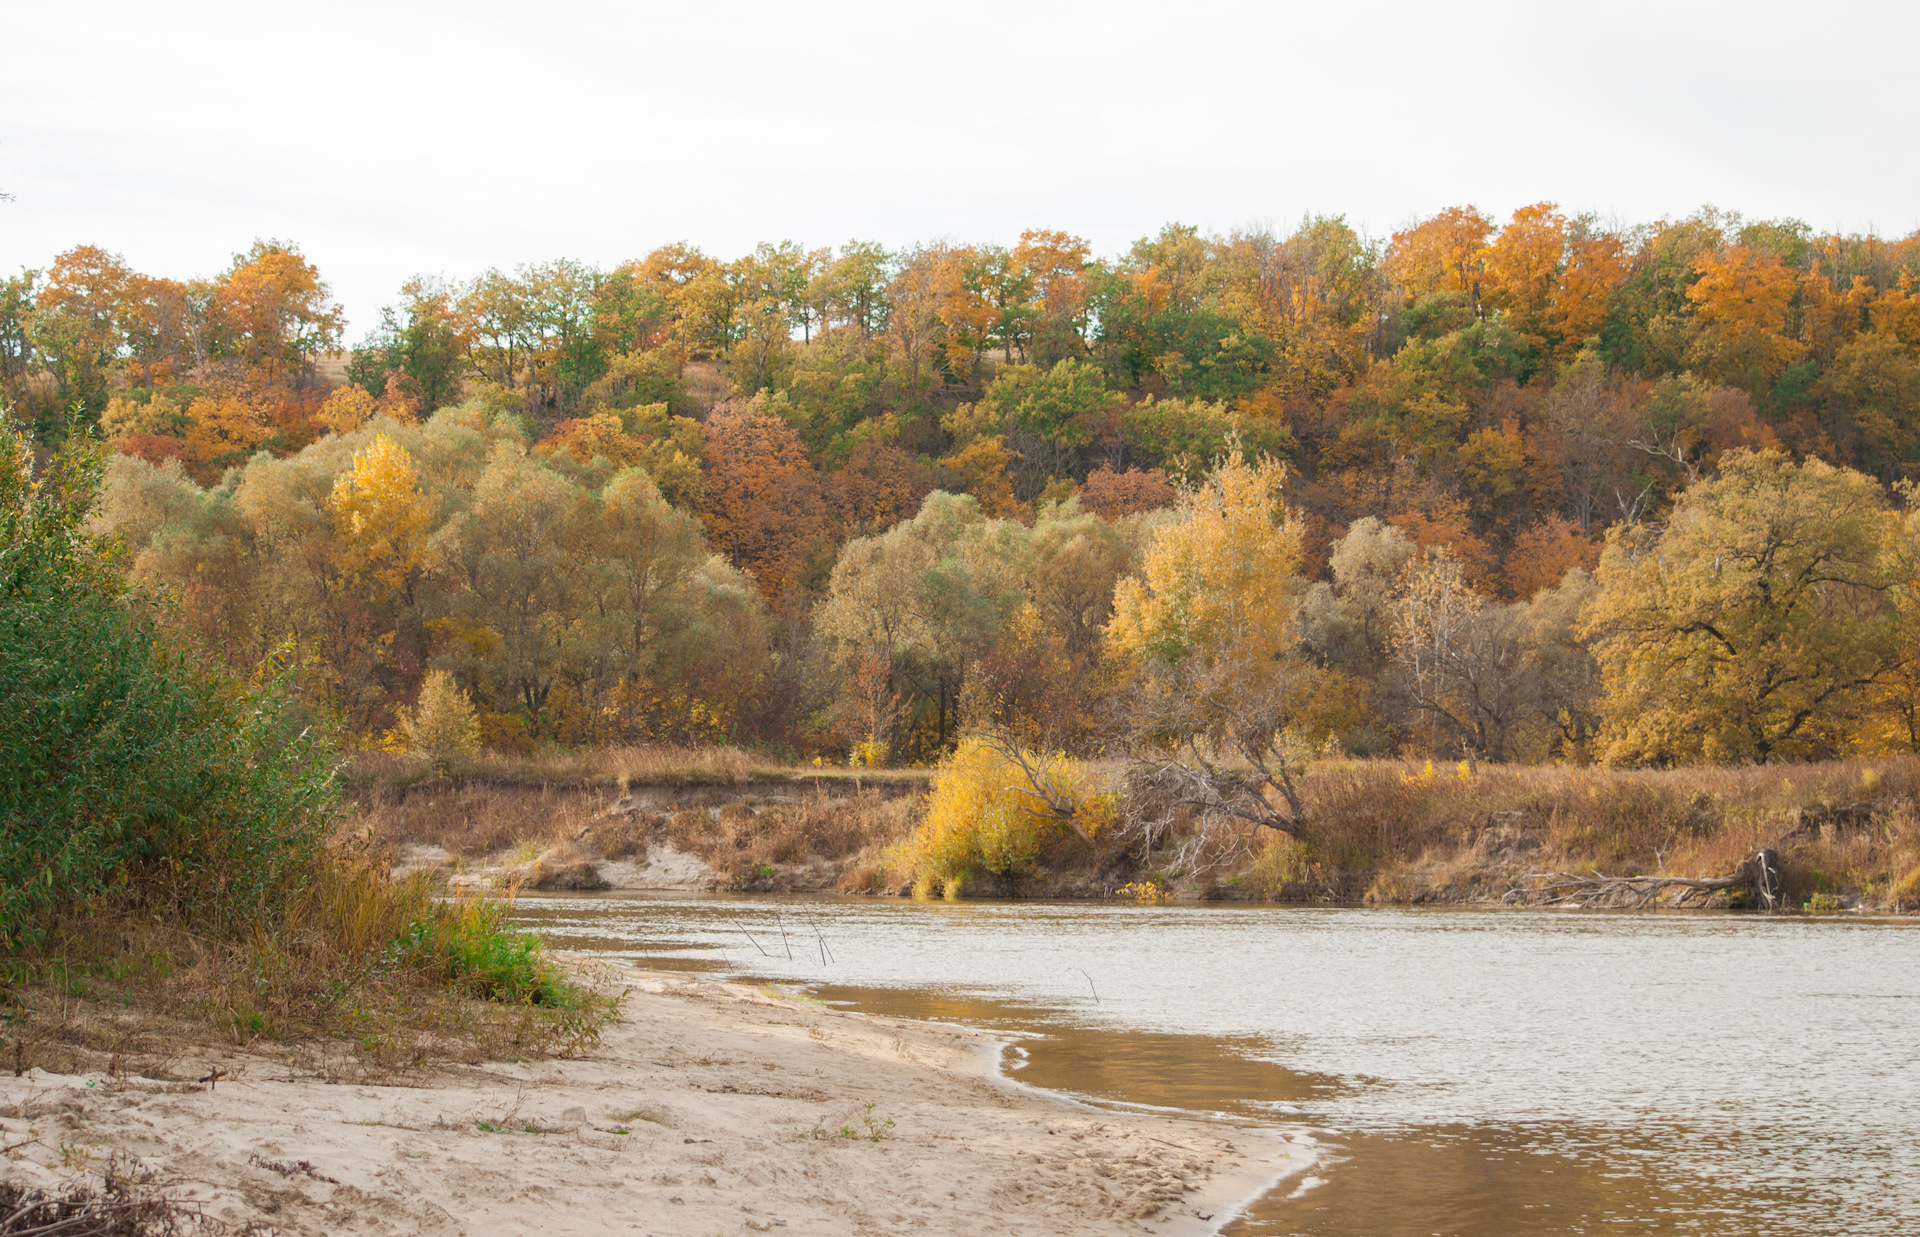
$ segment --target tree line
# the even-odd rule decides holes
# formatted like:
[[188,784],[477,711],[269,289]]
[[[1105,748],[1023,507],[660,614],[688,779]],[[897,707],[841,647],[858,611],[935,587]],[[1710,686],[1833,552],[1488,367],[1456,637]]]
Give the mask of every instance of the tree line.
[[1197,566],[1156,581],[1154,564],[1252,469],[1268,524],[1286,535],[1218,588],[1278,609],[1266,654],[1314,678],[1277,730],[1324,749],[1494,758],[1761,759],[1913,745],[1906,653],[1910,484],[1920,473],[1920,237],[1822,236],[1795,221],[1748,221],[1715,210],[1620,231],[1542,202],[1497,223],[1463,206],[1374,241],[1335,217],[1310,217],[1288,236],[1169,227],[1110,258],[1065,232],[1029,231],[1016,246],[765,246],[730,262],[676,244],[607,271],[565,261],[468,279],[414,278],[350,354],[324,280],[293,246],[261,242],[212,281],[141,276],[101,249],[79,248],[0,286],[0,377],[7,397],[50,443],[73,407],[118,447],[102,517],[125,538],[131,571],[178,598],[177,619],[240,667],[291,648],[303,682],[368,743],[390,733],[430,668],[448,671],[474,697],[485,741],[498,745],[732,738],[831,759],[927,760],[989,720],[1047,746],[1092,751],[1144,698],[1139,666],[1192,645],[1141,618],[1196,579]]

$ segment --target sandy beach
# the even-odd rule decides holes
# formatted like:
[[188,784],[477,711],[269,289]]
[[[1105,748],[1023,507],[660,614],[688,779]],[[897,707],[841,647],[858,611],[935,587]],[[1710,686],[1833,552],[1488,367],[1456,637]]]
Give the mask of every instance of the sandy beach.
[[1312,1163],[1312,1149],[1257,1129],[1087,1106],[1004,1079],[996,1067],[1000,1042],[980,1031],[845,1012],[783,992],[668,973],[615,968],[613,981],[630,989],[621,1019],[584,1058],[441,1068],[360,1081],[332,1081],[283,1048],[209,1052],[172,1063],[176,1079],[218,1077],[214,1083],[45,1074],[0,1078],[0,1175],[39,1185],[98,1180],[110,1163],[232,1225],[288,1234],[649,1234],[694,1237],[747,1232],[989,1234],[1213,1233],[1260,1190]]

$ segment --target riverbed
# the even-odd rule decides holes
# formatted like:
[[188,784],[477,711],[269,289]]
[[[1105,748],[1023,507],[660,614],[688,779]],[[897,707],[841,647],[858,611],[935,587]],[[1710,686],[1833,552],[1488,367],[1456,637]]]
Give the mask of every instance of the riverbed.
[[1001,1029],[1014,1038],[1003,1065],[1015,1079],[1107,1104],[1175,1109],[1314,1135],[1323,1150],[1314,1171],[1255,1203],[1226,1233],[1388,1237],[1469,1234],[1910,1234],[1920,1230],[1920,925],[1909,921],[1726,915],[1428,911],[1015,903],[928,903],[886,899],[730,897],[676,894],[522,898],[516,914],[559,948],[603,953],[651,966],[787,984],[854,1009]]

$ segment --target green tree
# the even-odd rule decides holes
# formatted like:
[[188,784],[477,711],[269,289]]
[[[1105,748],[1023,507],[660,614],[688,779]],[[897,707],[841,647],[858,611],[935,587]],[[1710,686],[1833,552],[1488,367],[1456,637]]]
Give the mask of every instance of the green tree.
[[466,342],[453,301],[453,292],[441,281],[429,276],[417,276],[402,285],[400,303],[382,308],[380,326],[354,351],[348,367],[348,379],[374,394],[386,391],[390,374],[399,376],[403,391],[428,412],[452,402],[459,392],[465,361]]

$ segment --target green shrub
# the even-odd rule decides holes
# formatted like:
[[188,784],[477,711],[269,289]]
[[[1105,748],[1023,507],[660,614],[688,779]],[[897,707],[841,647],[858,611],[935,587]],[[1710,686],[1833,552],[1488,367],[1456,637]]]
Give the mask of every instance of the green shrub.
[[246,684],[218,671],[161,630],[153,601],[128,592],[116,567],[111,546],[86,531],[103,467],[100,447],[76,429],[59,455],[37,471],[25,436],[0,413],[0,946],[12,951],[39,940],[50,917],[118,903],[209,926],[254,919],[318,851],[334,799],[328,747],[311,726],[300,726],[282,682]]

